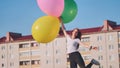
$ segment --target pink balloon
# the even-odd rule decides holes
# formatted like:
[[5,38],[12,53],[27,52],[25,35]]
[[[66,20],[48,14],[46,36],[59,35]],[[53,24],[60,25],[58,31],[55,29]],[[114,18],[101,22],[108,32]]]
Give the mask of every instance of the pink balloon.
[[42,11],[48,15],[56,16],[57,17],[61,16],[62,13],[64,9],[64,0],[37,0],[37,3],[39,7]]

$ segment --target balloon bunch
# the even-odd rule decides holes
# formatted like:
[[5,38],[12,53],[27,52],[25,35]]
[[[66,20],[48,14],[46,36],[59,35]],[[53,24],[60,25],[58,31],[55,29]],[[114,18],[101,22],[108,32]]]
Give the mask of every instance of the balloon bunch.
[[37,3],[39,7],[43,12],[47,14],[47,16],[44,16],[37,19],[32,26],[32,35],[35,40],[40,43],[47,43],[53,40],[57,37],[60,27],[60,18],[63,23],[68,23],[74,19],[77,13],[77,6],[74,0],[37,0]]

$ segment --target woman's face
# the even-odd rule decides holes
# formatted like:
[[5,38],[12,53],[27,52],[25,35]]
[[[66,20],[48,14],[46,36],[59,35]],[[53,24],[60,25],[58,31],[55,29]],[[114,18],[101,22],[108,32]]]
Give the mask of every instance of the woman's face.
[[77,36],[78,32],[78,30],[76,29],[74,30],[73,30],[72,34],[72,38],[75,38]]

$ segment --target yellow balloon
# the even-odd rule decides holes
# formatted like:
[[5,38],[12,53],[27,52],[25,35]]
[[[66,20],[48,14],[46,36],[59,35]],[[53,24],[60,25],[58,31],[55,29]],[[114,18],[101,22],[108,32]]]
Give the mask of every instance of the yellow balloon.
[[47,43],[53,40],[57,37],[60,27],[60,22],[58,18],[53,16],[45,16],[38,18],[34,23],[32,26],[32,35],[35,40],[40,43]]

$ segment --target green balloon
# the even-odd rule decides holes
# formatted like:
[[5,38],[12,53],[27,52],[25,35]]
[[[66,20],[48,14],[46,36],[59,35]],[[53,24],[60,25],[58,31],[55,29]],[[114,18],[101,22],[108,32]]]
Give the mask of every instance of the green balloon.
[[74,19],[76,17],[78,9],[77,10],[77,6],[74,0],[65,0],[65,6],[62,14],[61,17],[60,17],[63,23],[68,23]]

